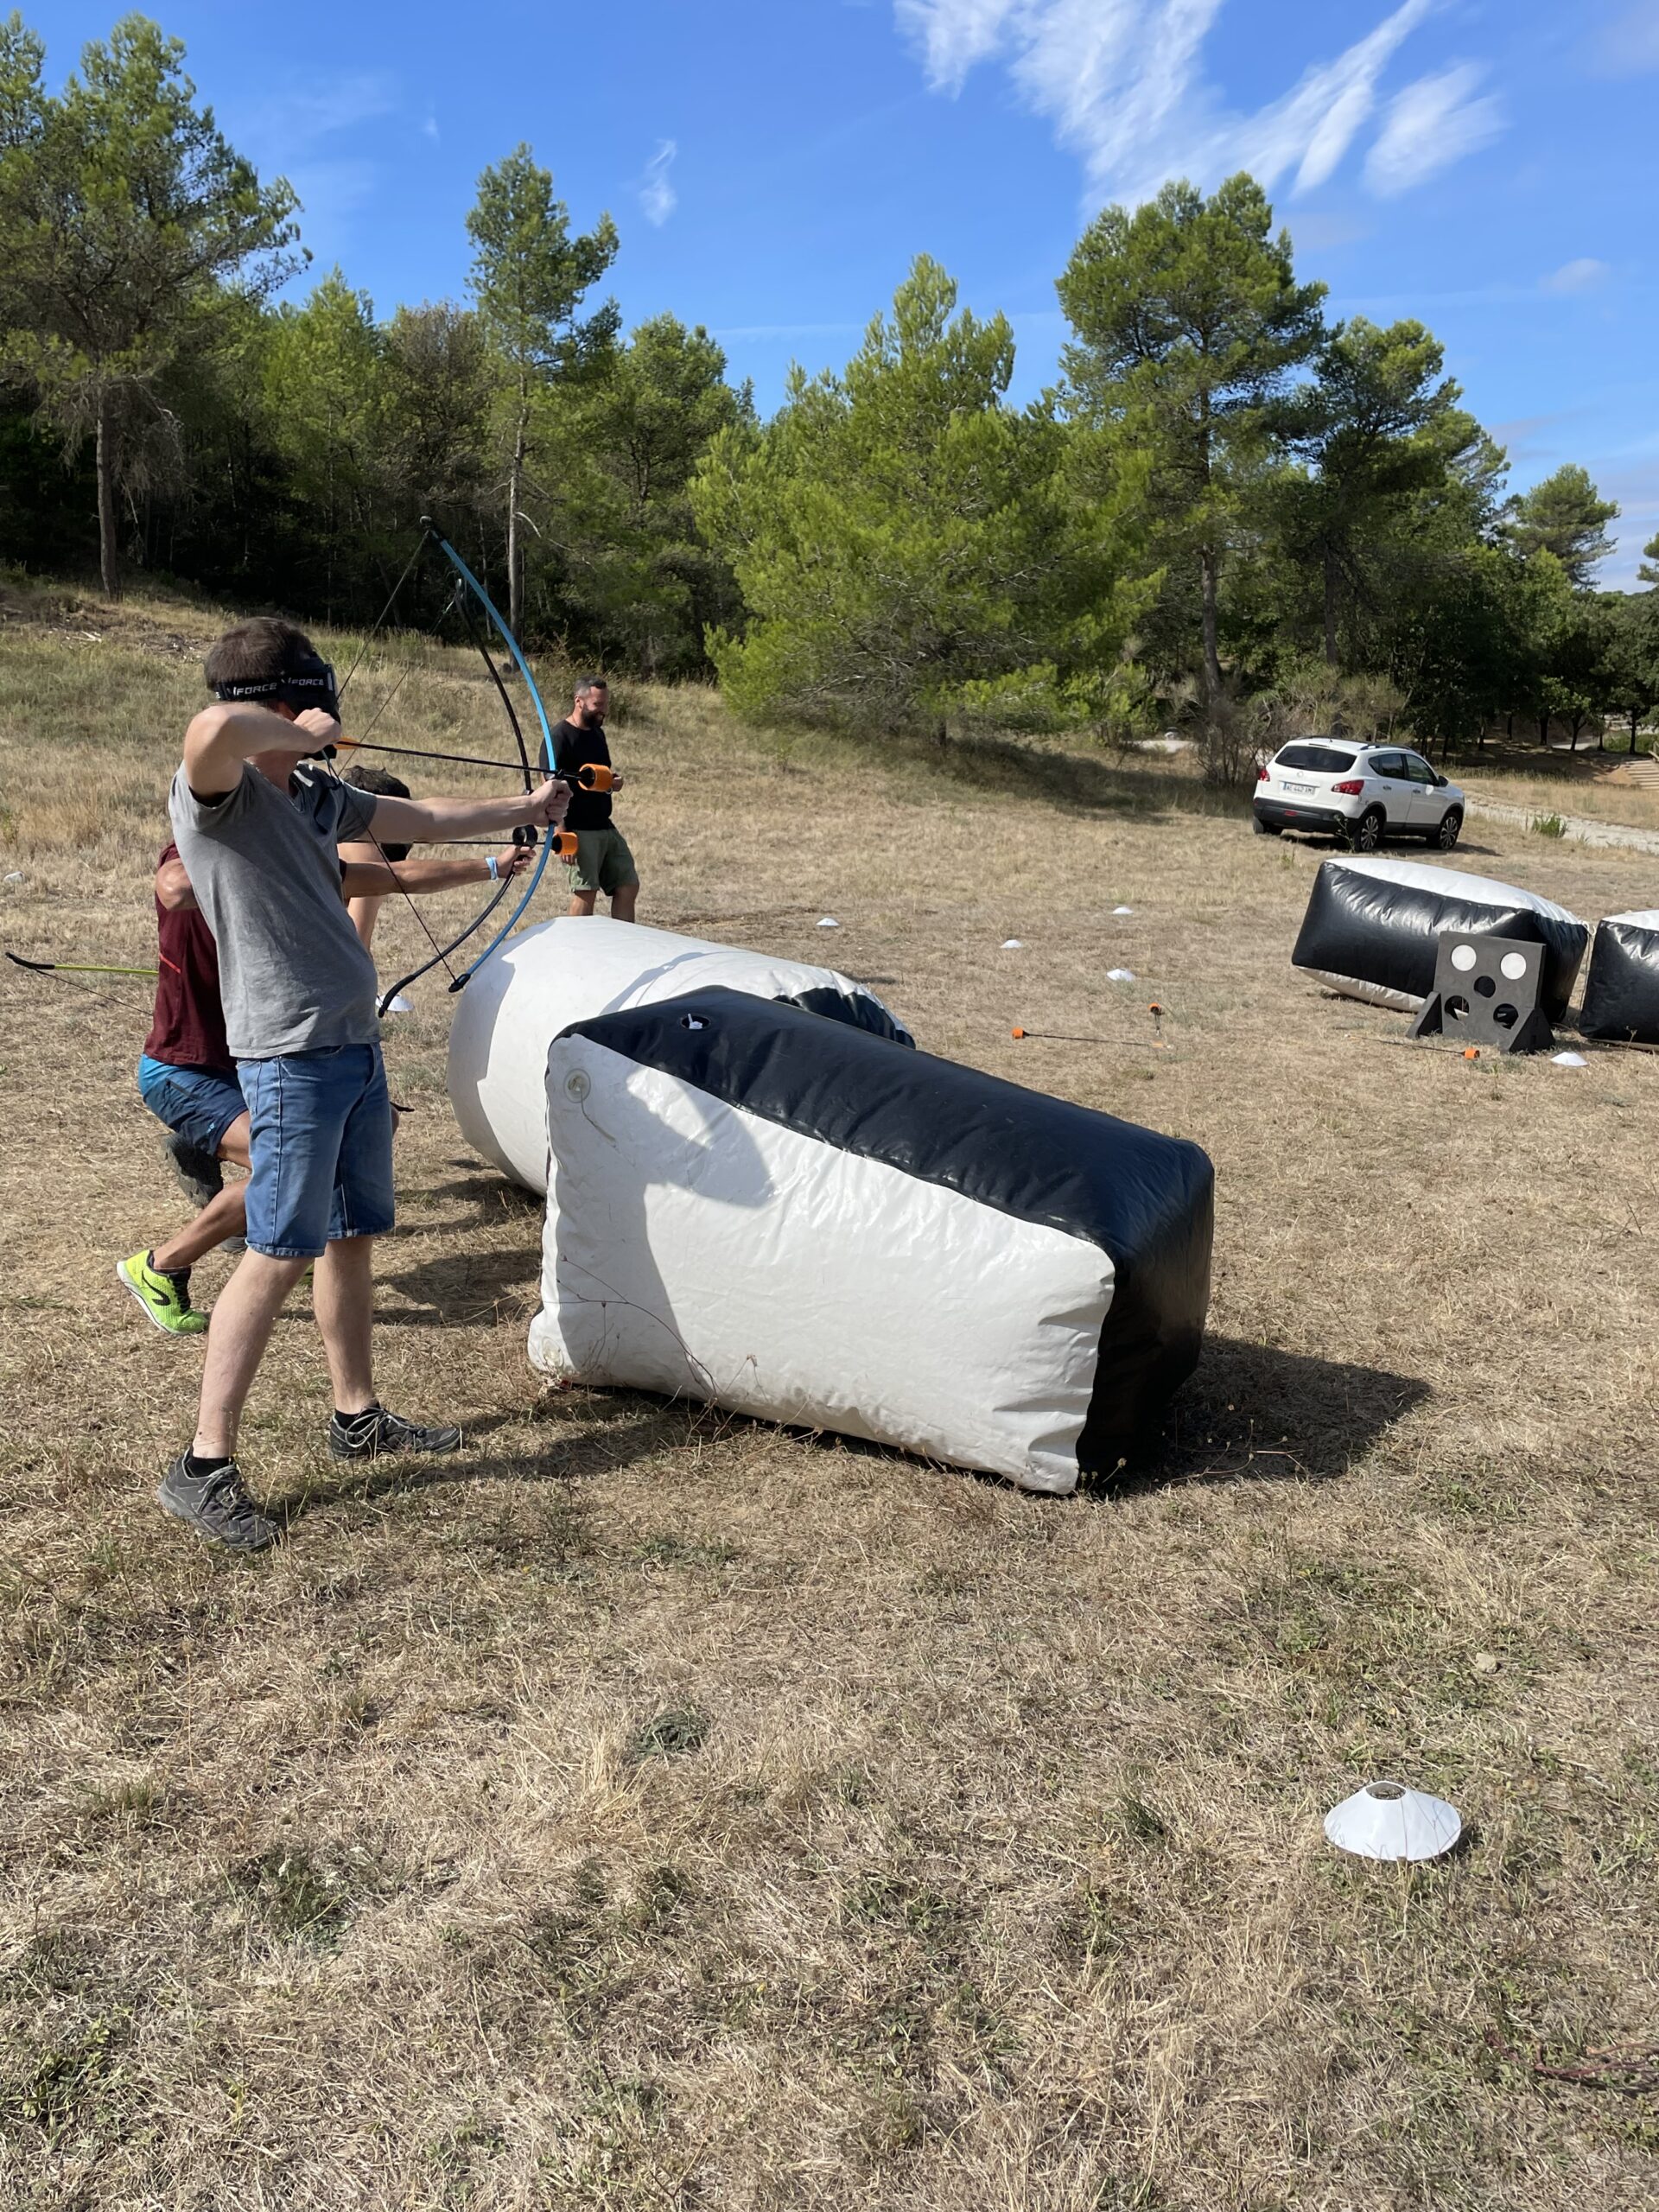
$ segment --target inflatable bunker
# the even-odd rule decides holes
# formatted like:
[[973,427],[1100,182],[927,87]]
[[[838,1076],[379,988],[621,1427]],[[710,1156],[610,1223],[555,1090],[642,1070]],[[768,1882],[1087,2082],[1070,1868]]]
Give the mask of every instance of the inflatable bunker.
[[475,972],[458,1002],[450,1037],[448,1090],[466,1141],[514,1180],[540,1193],[547,1188],[546,1060],[549,1046],[560,1031],[588,1017],[678,995],[693,987],[720,986],[782,1001],[907,1046],[913,1041],[875,995],[836,971],[601,917],[563,917],[519,934]]
[[1606,918],[1599,924],[1594,934],[1579,1027],[1586,1037],[1659,1046],[1659,911],[1647,910]]
[[1293,963],[1338,992],[1402,1011],[1417,1012],[1433,989],[1438,933],[1447,927],[1544,945],[1542,1006],[1550,1021],[1563,1019],[1589,934],[1582,923],[1564,908],[1525,890],[1478,875],[1393,858],[1330,859],[1320,864],[1293,956]]
[[1208,1300],[1214,1173],[1201,1149],[779,1003],[715,988],[579,1021],[553,1041],[545,1090],[555,1174],[546,1215],[541,1311],[530,1329],[531,1361],[560,1378],[693,1396],[748,1415],[853,1435],[1062,1494],[1088,1469],[1109,1469],[1152,1426],[1197,1361]]

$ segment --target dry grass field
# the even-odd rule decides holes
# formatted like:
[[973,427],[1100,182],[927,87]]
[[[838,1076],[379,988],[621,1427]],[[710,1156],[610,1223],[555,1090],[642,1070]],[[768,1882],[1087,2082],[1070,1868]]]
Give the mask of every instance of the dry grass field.
[[[1287,964],[1319,850],[1251,836],[1242,813],[1175,771],[1010,743],[925,756],[741,734],[707,695],[623,692],[613,731],[651,920],[838,964],[874,983],[930,1048],[1203,1142],[1218,1168],[1217,1266],[1209,1347],[1154,1462],[1071,1502],[630,1395],[543,1395],[524,1356],[537,1277],[538,1210],[464,1149],[446,1107],[442,979],[390,1030],[403,1219],[379,1255],[381,1391],[390,1405],[467,1426],[454,1460],[340,1470],[326,1457],[327,1382],[303,1294],[279,1328],[243,1439],[251,1484],[285,1512],[288,1541],[260,1560],[219,1558],[158,1514],[154,1484],[190,1427],[199,1351],[151,1331],[115,1278],[115,1260],[185,1217],[132,1078],[149,1007],[142,982],[0,975],[0,1463],[4,1677],[0,1722],[0,2205],[34,2212],[168,2208],[985,2212],[1450,2208],[1630,2212],[1655,2202],[1659,2097],[1586,2053],[1659,2045],[1659,1446],[1655,1430],[1659,1058],[1598,1053],[1586,1071],[1402,1047],[1404,1020],[1320,995]],[[154,951],[149,878],[209,613],[11,597],[0,635],[0,942],[38,957],[143,963]],[[1321,1838],[1324,1809],[1376,1774],[1440,1789],[1469,1824],[1457,1853],[1416,1873],[1338,1858]],[[1656,902],[1641,856],[1477,830],[1464,860],[1597,914]],[[498,711],[469,662],[434,652],[380,728],[409,742],[499,745]],[[420,939],[389,906],[382,972]],[[1102,1040],[1015,1044],[1013,1025]]]

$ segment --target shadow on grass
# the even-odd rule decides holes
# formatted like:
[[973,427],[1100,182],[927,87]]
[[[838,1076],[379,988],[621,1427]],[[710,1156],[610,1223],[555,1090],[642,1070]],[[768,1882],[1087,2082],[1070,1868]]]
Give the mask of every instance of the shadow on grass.
[[[1427,843],[1421,838],[1393,838],[1387,840],[1374,858],[1414,859],[1424,864],[1457,869],[1461,856],[1497,857],[1496,849],[1476,843],[1465,837],[1449,852],[1442,852],[1437,844]],[[1327,858],[1351,857],[1351,849],[1345,842],[1328,835],[1287,830],[1280,832],[1281,842]]]
[[469,1171],[452,1180],[429,1186],[421,1194],[427,1199],[451,1198],[474,1205],[480,1221],[499,1217],[541,1218],[545,1208],[544,1198],[512,1181],[497,1168],[469,1160],[453,1160],[449,1165]]
[[511,1306],[513,1319],[525,1318],[525,1299],[535,1297],[541,1261],[540,1243],[494,1251],[472,1250],[459,1255],[430,1259],[414,1268],[385,1274],[380,1282],[409,1301],[404,1306],[379,1303],[375,1316],[377,1328],[439,1327],[497,1320],[504,1306]]
[[674,1421],[670,1403],[627,1394],[613,1419],[596,1419],[575,1432],[566,1431],[550,1445],[505,1449],[475,1448],[491,1433],[517,1422],[520,1416],[485,1417],[467,1426],[462,1449],[453,1454],[427,1458],[393,1455],[367,1462],[344,1462],[309,1477],[300,1491],[265,1508],[286,1530],[291,1530],[312,1512],[410,1494],[440,1486],[506,1482],[524,1485],[567,1483],[579,1477],[616,1472],[660,1449]]
[[1393,1425],[1431,1395],[1426,1382],[1401,1374],[1217,1336],[1207,1337],[1198,1370],[1173,1403],[1158,1437],[1116,1477],[1098,1483],[1110,1495],[1177,1484],[1213,1482],[1331,1479],[1343,1476]]
[[1177,769],[1144,765],[1120,766],[1109,757],[1036,747],[1014,740],[977,735],[956,741],[942,753],[927,753],[915,747],[913,758],[931,760],[945,777],[1011,795],[1039,798],[1064,810],[1150,817],[1175,813],[1215,818],[1246,819],[1247,795],[1207,784]]

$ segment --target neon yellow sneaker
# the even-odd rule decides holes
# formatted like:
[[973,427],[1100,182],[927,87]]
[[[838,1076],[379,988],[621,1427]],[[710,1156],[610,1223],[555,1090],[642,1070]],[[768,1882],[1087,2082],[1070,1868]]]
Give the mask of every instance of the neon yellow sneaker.
[[158,1329],[177,1337],[203,1333],[208,1327],[208,1316],[193,1308],[189,1300],[189,1271],[175,1275],[162,1273],[152,1267],[150,1251],[140,1250],[118,1264],[118,1275]]

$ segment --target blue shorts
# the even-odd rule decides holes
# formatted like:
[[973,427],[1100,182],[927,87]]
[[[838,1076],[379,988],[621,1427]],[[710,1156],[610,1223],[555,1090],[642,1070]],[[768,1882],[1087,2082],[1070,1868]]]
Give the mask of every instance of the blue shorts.
[[394,1225],[391,1110],[378,1044],[345,1046],[238,1063],[238,1072],[251,1118],[246,1241],[251,1249],[270,1256],[315,1258],[329,1242],[387,1233]]
[[165,1126],[211,1157],[215,1157],[226,1131],[248,1109],[234,1074],[166,1064],[146,1056],[141,1057],[137,1072],[138,1089],[146,1106]]

